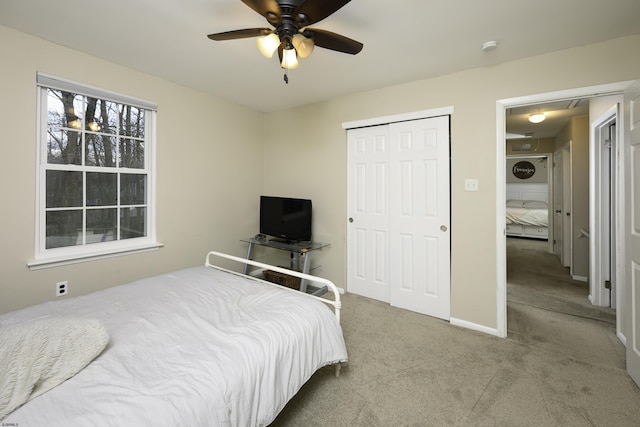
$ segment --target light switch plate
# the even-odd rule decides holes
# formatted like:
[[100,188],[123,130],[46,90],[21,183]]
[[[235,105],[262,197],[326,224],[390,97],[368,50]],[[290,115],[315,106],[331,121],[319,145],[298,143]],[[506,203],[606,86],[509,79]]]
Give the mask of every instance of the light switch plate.
[[478,179],[465,179],[465,191],[472,191],[476,192],[479,191],[479,184]]

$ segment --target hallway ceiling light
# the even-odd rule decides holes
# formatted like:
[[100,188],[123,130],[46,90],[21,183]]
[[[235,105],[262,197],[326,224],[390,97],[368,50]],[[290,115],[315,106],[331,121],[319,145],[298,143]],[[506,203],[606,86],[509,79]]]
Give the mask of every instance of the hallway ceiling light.
[[529,117],[529,121],[532,123],[539,123],[543,122],[546,118],[545,114],[543,113],[538,112],[538,113],[531,114]]

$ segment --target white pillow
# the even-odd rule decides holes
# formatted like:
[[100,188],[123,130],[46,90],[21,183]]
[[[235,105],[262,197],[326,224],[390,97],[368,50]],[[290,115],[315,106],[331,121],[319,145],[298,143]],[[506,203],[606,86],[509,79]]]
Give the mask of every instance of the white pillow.
[[523,200],[522,200],[511,199],[506,201],[506,207],[519,208],[523,206]]
[[109,336],[104,326],[94,319],[43,318],[36,320],[0,328],[0,420],[27,401],[36,397],[57,386],[80,371],[104,350],[109,340]]
[[547,203],[543,201],[530,200],[526,200],[523,204],[523,207],[531,209],[546,209],[547,207]]

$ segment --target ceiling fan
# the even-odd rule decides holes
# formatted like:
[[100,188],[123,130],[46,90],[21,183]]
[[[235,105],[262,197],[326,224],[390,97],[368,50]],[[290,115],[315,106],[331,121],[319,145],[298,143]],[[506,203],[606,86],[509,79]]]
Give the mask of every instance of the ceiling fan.
[[[360,52],[363,47],[362,43],[332,32],[307,27],[326,18],[347,4],[351,0],[241,0],[249,7],[264,17],[275,28],[253,28],[228,31],[208,35],[209,39],[220,41],[254,37],[258,37],[257,42],[259,49],[264,56],[270,58],[278,51],[281,67],[285,69],[291,69],[299,67],[298,58],[306,58],[312,53],[314,46],[354,55]],[[285,73],[285,81],[289,80]]]

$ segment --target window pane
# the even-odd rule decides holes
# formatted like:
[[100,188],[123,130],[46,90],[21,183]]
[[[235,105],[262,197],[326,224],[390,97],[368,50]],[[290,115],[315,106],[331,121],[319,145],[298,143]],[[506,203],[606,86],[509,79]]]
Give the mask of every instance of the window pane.
[[130,174],[121,174],[121,182],[120,205],[133,205],[146,204],[146,175]]
[[86,113],[86,121],[87,125],[86,129],[96,132],[115,134],[118,132],[118,121],[119,113],[117,104],[113,102],[94,98],[87,98]]
[[144,168],[144,142],[140,140],[128,139],[122,139],[120,149],[120,167],[142,169]]
[[121,125],[121,135],[122,135],[140,138],[144,138],[145,122],[145,117],[144,110],[136,107],[125,105],[121,105],[121,116],[122,120]]
[[[38,172],[39,187],[38,201],[43,200],[45,207],[39,204],[38,223],[45,227],[37,227],[38,237],[36,258],[54,256],[74,258],[84,253],[112,252],[137,246],[136,242],[156,233],[148,227],[151,210],[149,191],[152,165],[145,150],[153,146],[154,140],[146,140],[146,117],[153,119],[155,112],[126,104],[125,98],[116,96],[120,101],[110,101],[107,90],[95,90],[65,82],[65,90],[42,88],[39,93],[40,109],[38,140],[39,165]],[[92,97],[75,93],[93,93]],[[105,93],[105,100],[97,93]]]
[[147,209],[143,207],[137,208],[125,208],[121,209],[120,218],[120,239],[126,239],[139,237],[143,237],[147,235],[146,228],[146,217]]
[[87,215],[86,220],[87,224],[86,229],[86,244],[105,242],[114,240],[116,236],[117,222],[117,209],[113,208],[111,209],[95,209],[87,210]]
[[81,165],[81,136],[78,132],[66,130],[58,128],[49,128],[47,134],[47,162],[51,164],[68,164]]
[[73,207],[82,207],[82,172],[61,171],[49,170],[46,173],[46,208]]
[[48,112],[47,125],[54,126],[66,127],[74,129],[82,129],[83,101],[83,96],[64,91],[48,89],[47,106]]
[[82,243],[78,236],[81,236],[82,224],[82,210],[71,210],[69,211],[55,211],[46,213],[46,242],[45,244],[47,249],[60,247],[73,246]]
[[113,173],[96,173],[88,172],[86,175],[86,187],[87,197],[86,206],[113,206],[117,204],[117,174]]
[[106,135],[94,134],[87,132],[86,136],[85,155],[85,161],[87,166],[115,167],[116,150],[117,146],[115,137],[111,137]]

